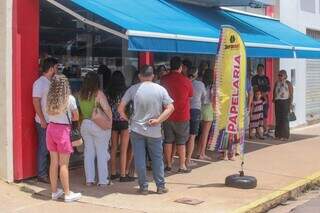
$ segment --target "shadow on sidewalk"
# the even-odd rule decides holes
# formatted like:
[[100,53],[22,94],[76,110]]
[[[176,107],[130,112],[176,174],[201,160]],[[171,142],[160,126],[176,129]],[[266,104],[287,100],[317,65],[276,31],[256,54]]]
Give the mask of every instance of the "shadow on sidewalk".
[[[85,196],[97,198],[101,198],[113,194],[137,194],[138,196],[137,189],[137,182],[121,183],[116,180],[110,185],[103,187],[93,186],[89,187],[85,185],[85,177],[84,170],[81,166],[70,171],[70,190],[77,192],[81,192]],[[37,182],[36,179],[25,180],[23,183],[34,187],[29,188],[25,187],[26,188],[25,192],[30,193],[33,198],[42,200],[46,200],[50,199],[51,195],[50,186],[49,184],[41,183]],[[151,182],[153,177],[149,177]],[[36,186],[36,190],[32,189]],[[61,184],[59,187],[61,188]]]
[[291,133],[290,138],[288,141],[285,141],[277,140],[272,137],[268,138],[264,140],[257,140],[259,139],[253,140],[246,140],[245,147],[245,153],[248,153],[260,150],[261,149],[266,148],[270,146],[281,145],[288,143],[292,143],[303,142],[303,140],[314,138],[319,136],[317,135],[308,135],[296,134],[292,134]]
[[227,188],[227,186],[223,183],[210,183],[212,184],[199,185],[187,187],[190,189],[195,188],[212,188],[210,187],[219,188]]
[[[76,167],[70,171],[70,186],[71,190],[77,192],[81,192],[85,196],[95,198],[101,198],[107,196],[115,196],[123,194],[136,195],[140,195],[137,193],[138,187],[138,181],[126,183],[121,183],[117,180],[113,181],[113,185],[108,186],[103,188],[95,186],[89,187],[85,185],[85,177],[84,170],[81,164]],[[282,145],[288,143],[296,143],[303,142],[303,140],[318,137],[317,135],[312,135],[292,134],[290,140],[286,141],[275,140],[270,138],[265,140],[254,140],[246,141],[245,146],[245,153],[248,153],[263,149],[272,146]],[[33,198],[41,200],[49,200],[51,196],[50,187],[48,184],[43,184],[31,179],[23,182],[27,184],[25,188],[21,186],[21,191],[28,193],[30,193]],[[214,183],[203,185],[192,183],[185,183],[167,182],[168,185],[172,184],[177,185],[188,185],[190,189],[193,188],[225,188],[224,183]],[[194,170],[212,163],[219,161],[218,156],[215,152],[211,151],[207,151],[207,155],[213,157],[210,161],[195,159],[193,159],[197,165],[191,168]],[[165,173],[166,177],[176,175],[179,167],[177,158],[175,158],[172,170],[173,171],[169,173]],[[152,182],[152,171],[148,171],[148,180]],[[28,185],[33,187],[28,188]],[[37,191],[33,190],[35,187]]]

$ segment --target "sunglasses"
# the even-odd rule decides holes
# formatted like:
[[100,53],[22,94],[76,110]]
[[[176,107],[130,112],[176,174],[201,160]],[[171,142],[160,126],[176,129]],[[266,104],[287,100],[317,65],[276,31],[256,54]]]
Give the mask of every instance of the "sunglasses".
[[278,74],[279,77],[284,77],[284,75],[282,74]]

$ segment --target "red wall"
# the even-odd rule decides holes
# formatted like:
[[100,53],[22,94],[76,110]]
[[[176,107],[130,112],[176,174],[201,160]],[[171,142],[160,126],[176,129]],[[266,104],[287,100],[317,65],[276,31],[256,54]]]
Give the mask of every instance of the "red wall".
[[36,162],[37,141],[34,120],[34,112],[32,102],[32,87],[33,83],[38,76],[39,24],[39,0],[13,0],[13,128],[14,134],[13,138],[14,150],[14,179],[19,180],[31,177],[36,175],[37,166]]
[[[272,100],[273,93],[272,92],[275,79],[274,78],[274,67],[275,59],[269,58],[267,59],[266,60],[266,74],[268,77],[270,81],[271,88],[271,92],[269,94],[269,101],[268,124],[269,126],[273,126],[274,124],[274,109],[273,105]],[[274,17],[274,6],[270,6],[266,7],[266,15],[272,17]]]
[[154,56],[152,52],[140,52],[139,55],[139,68],[140,68],[144,65],[153,65],[154,61]]
[[274,77],[274,59],[266,59],[266,66],[265,71],[266,69],[266,74],[268,77],[270,81],[271,88],[271,92],[269,94],[269,107],[268,118],[267,122],[269,126],[273,126],[274,122],[274,109],[272,100],[273,98],[273,93]]

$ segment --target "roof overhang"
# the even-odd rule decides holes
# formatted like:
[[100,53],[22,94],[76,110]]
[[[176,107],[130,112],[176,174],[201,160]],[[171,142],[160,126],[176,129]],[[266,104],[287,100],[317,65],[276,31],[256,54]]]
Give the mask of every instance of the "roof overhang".
[[[75,11],[61,0],[47,0],[67,13],[89,25],[93,26],[99,29],[128,40],[128,51],[145,51],[175,53],[206,54],[216,54],[220,33],[221,26],[226,25],[235,26],[244,40],[248,57],[287,58],[320,58],[320,43],[304,34],[293,29],[283,24],[277,20],[265,17],[232,10],[221,7],[210,8],[175,2],[168,0],[123,0],[119,1],[115,0],[70,0],[70,2],[103,19],[105,22],[98,23],[94,20],[90,20],[82,16]],[[112,23],[115,28],[109,27],[108,23]],[[126,7],[122,7],[125,2]]]
[[212,7],[229,6],[248,6],[256,8],[263,7],[271,5],[275,5],[275,0],[175,0],[175,1],[192,4],[208,7]]

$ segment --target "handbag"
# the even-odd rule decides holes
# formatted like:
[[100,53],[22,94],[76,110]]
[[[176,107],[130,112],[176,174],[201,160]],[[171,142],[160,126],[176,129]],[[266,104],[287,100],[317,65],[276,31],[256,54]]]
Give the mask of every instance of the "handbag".
[[294,111],[290,111],[288,115],[288,118],[289,122],[297,121],[295,120],[297,119],[295,114]]
[[66,112],[66,115],[68,119],[70,126],[71,124],[70,139],[73,147],[77,147],[82,145],[83,143],[82,137],[79,128],[78,130],[78,125],[76,123],[78,122],[72,122],[70,118],[69,117],[68,112]]
[[104,130],[111,129],[112,127],[112,121],[109,117],[103,110],[100,105],[101,104],[95,103],[95,105],[91,116],[91,120],[98,126],[102,129]]

